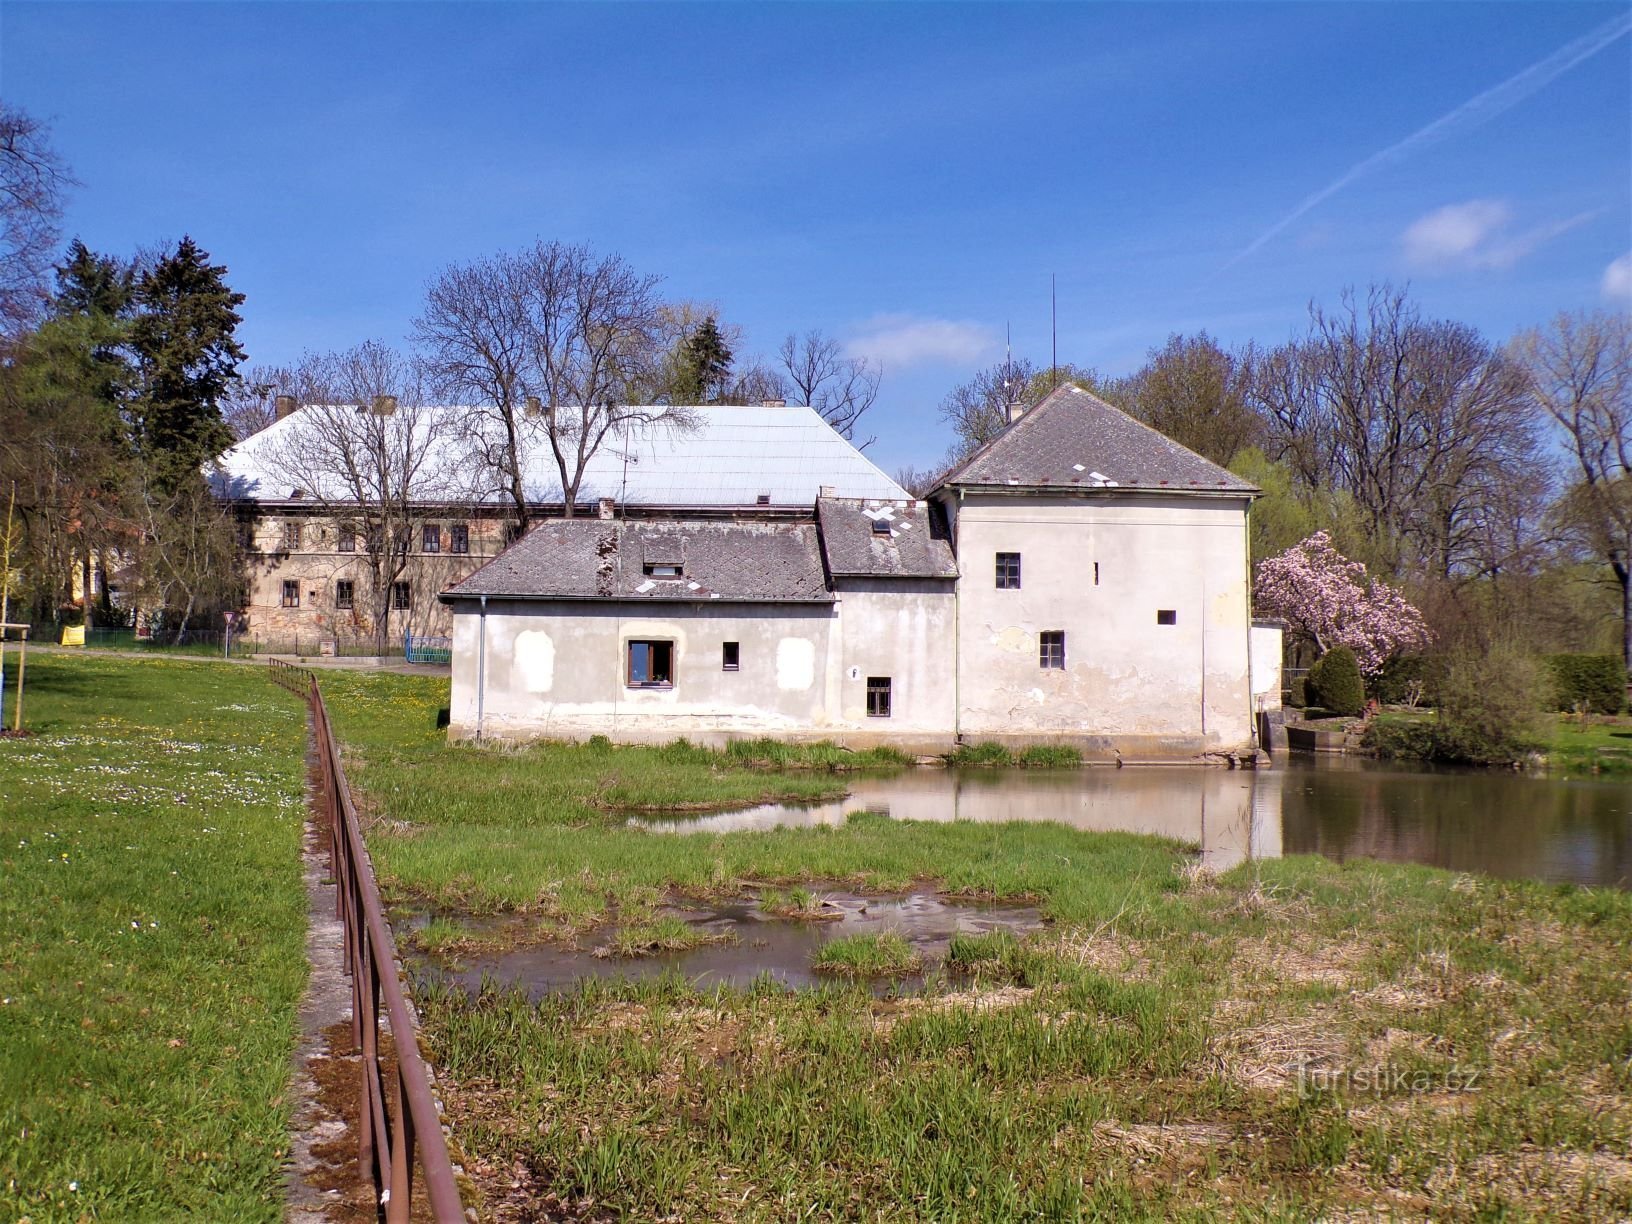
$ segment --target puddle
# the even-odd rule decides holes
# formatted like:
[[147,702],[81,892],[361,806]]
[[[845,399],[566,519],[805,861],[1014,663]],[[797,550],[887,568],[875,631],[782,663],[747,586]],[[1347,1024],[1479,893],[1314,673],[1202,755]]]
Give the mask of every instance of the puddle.
[[[645,980],[676,971],[703,989],[721,985],[745,988],[764,975],[790,990],[834,980],[811,970],[812,956],[824,943],[842,936],[893,932],[904,937],[932,968],[943,961],[952,935],[1009,930],[1020,936],[1043,925],[1036,907],[955,901],[929,891],[891,897],[862,896],[841,891],[813,889],[840,917],[819,921],[793,921],[765,915],[754,898],[707,905],[689,904],[665,907],[658,916],[678,916],[708,935],[732,935],[735,941],[637,958],[596,957],[595,950],[607,944],[616,926],[608,923],[581,936],[576,945],[535,944],[497,953],[466,953],[441,958],[404,946],[403,955],[417,971],[475,992],[486,978],[523,987],[535,999],[571,988],[583,979]],[[922,985],[923,974],[874,983],[881,994]],[[405,924],[409,930],[428,920],[422,917]]]

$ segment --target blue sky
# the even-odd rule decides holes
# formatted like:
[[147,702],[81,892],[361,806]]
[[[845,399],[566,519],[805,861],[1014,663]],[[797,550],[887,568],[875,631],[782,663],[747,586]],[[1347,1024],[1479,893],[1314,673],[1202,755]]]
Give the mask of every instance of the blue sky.
[[[670,296],[717,301],[753,350],[769,353],[787,331],[819,327],[886,363],[873,456],[887,468],[938,457],[947,440],[935,410],[946,390],[1001,354],[1007,325],[1017,352],[1048,361],[1050,273],[1058,274],[1060,358],[1122,374],[1171,332],[1205,328],[1227,341],[1282,341],[1302,326],[1307,303],[1378,278],[1409,282],[1426,311],[1471,322],[1498,339],[1565,309],[1632,303],[1632,65],[1627,4],[669,5],[7,4],[0,8],[0,93],[54,125],[56,143],[84,184],[71,197],[66,230],[113,253],[192,233],[248,296],[242,336],[253,361],[275,363],[371,337],[402,341],[426,280],[442,264],[550,238],[586,242],[663,276]],[[1303,204],[1359,167],[1359,176],[1279,229]]]

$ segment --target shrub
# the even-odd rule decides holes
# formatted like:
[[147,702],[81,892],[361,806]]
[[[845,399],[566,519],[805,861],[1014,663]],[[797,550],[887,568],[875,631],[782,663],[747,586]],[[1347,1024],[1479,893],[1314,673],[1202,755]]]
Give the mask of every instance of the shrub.
[[1546,674],[1537,660],[1506,647],[1481,653],[1469,652],[1450,657],[1440,689],[1439,717],[1435,727],[1435,758],[1473,764],[1505,764],[1517,762],[1548,743],[1548,720],[1544,711],[1552,691]]
[[1565,712],[1580,708],[1595,713],[1612,714],[1621,712],[1625,705],[1627,673],[1623,660],[1615,655],[1567,653],[1550,655],[1545,658],[1554,684],[1554,707]]
[[1433,705],[1437,699],[1438,681],[1443,670],[1440,660],[1434,656],[1407,654],[1390,659],[1375,676],[1370,678],[1368,688],[1370,694],[1383,704],[1394,705],[1412,704]]
[[1365,701],[1364,684],[1355,654],[1348,647],[1340,646],[1328,651],[1317,660],[1308,675],[1306,686],[1308,703],[1339,715],[1356,716],[1363,712]]
[[1367,728],[1362,743],[1363,748],[1379,758],[1401,760],[1431,760],[1436,758],[1438,750],[1436,726],[1433,722],[1419,719],[1405,719],[1394,716],[1382,716],[1372,721]]
[[948,764],[954,766],[997,767],[1007,767],[1015,764],[1014,755],[1003,745],[989,741],[976,744],[961,744],[945,757]]

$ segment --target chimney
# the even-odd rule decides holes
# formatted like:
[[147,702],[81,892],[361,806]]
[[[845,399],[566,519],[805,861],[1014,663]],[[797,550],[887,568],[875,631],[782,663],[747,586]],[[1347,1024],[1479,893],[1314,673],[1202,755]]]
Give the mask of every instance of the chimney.
[[1008,420],[1011,424],[1018,421],[1027,412],[1027,407],[1023,402],[1015,401],[1008,404],[1007,414]]
[[393,395],[379,395],[374,398],[372,410],[376,416],[390,416],[397,410],[397,397]]
[[275,419],[281,421],[296,411],[298,406],[296,396],[280,394],[275,397]]
[[830,485],[820,485],[818,489],[818,496],[824,498],[831,498],[836,496],[836,486]]
[[775,399],[763,399],[761,406],[768,407],[776,407],[778,408],[787,406],[787,401],[784,399],[777,398]]
[[537,418],[543,415],[543,410],[540,398],[535,395],[527,395],[524,401],[524,415],[529,418]]
[[601,497],[598,503],[598,518],[602,520],[612,520],[615,516],[615,499],[610,497]]

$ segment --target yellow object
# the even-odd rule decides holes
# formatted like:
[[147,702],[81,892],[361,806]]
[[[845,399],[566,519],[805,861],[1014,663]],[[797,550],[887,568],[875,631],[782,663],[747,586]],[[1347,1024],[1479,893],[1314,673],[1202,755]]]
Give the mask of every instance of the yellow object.
[[85,626],[63,626],[60,644],[64,646],[85,646]]

